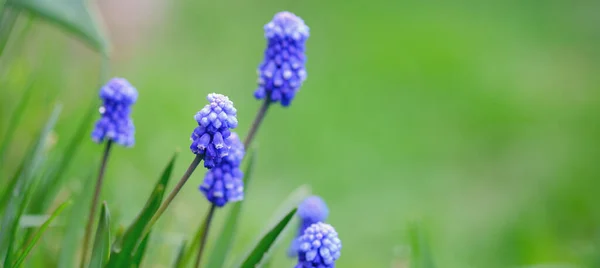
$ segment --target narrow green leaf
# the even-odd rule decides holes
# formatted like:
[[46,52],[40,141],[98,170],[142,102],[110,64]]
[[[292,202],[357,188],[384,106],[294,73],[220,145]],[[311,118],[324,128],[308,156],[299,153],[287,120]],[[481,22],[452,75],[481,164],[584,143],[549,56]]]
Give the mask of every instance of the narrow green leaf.
[[[232,205],[232,208],[225,222],[225,225],[221,231],[208,263],[208,267],[223,267],[228,253],[229,253],[237,228],[242,207],[243,202],[237,202]],[[248,185],[253,173],[256,154],[254,150],[249,158],[244,175],[244,192],[248,193]]]
[[182,259],[185,253],[186,248],[187,240],[183,240],[182,243],[179,248],[178,253],[175,260],[173,267],[179,268],[181,267],[186,267],[184,266],[183,266]]
[[42,235],[56,217],[62,213],[62,212],[70,203],[68,200],[59,206],[41,226],[32,238],[27,244],[20,256],[17,259],[17,260],[12,267],[19,267],[23,262],[29,253],[33,248]]
[[84,228],[89,211],[89,208],[92,197],[93,187],[95,183],[95,171],[88,174],[82,181],[86,182],[74,198],[74,204],[70,209],[67,224],[64,229],[63,238],[61,244],[61,248],[58,260],[57,268],[69,268],[76,267],[75,261],[74,257],[78,256],[79,244],[83,234]]
[[88,136],[89,127],[93,117],[97,111],[97,102],[94,98],[85,114],[81,120],[77,129],[73,135],[69,140],[69,143],[63,153],[51,167],[45,172],[40,180],[40,186],[36,193],[34,194],[28,209],[28,213],[33,214],[41,214],[46,212],[49,206],[54,200],[60,189],[66,180],[64,175],[67,170],[84,138]]
[[[311,189],[309,185],[301,185],[292,192],[288,196],[281,204],[276,210],[271,219],[268,226],[272,226],[276,224],[287,212],[294,208],[297,208],[299,204],[309,196],[311,195]],[[281,241],[291,229],[295,233],[297,227],[293,224],[289,224],[282,232],[282,234],[276,239],[271,248],[272,249],[266,252],[259,266],[263,267],[267,267],[275,250],[277,249]]]
[[[171,176],[177,155],[177,153],[175,153],[156,184],[152,193],[147,201],[145,206],[138,215],[131,225],[125,232],[122,239],[120,241],[116,241],[112,248],[112,257],[107,267],[130,267],[133,262],[134,258],[142,259],[145,251],[145,245],[143,248],[141,244],[149,238],[150,233],[145,237],[141,237],[148,223],[161,204],[164,196],[164,193]],[[141,245],[136,249],[138,244]]]
[[262,237],[256,245],[244,259],[243,263],[238,267],[247,268],[253,268],[257,266],[262,260],[264,255],[268,252],[273,244],[284,229],[294,216],[296,212],[297,208],[294,208],[288,212],[286,216],[281,219],[277,225],[276,225]]
[[426,233],[422,224],[414,223],[409,228],[409,234],[411,249],[411,268],[435,268],[433,258],[431,254],[427,233]]
[[103,204],[97,229],[95,239],[94,246],[92,250],[92,254],[90,262],[88,267],[93,268],[100,268],[104,267],[107,263],[109,259],[110,255],[110,214],[106,202],[103,202]]
[[149,235],[146,235],[138,247],[136,248],[131,261],[131,267],[140,267],[149,240]]
[[13,188],[8,190],[6,194],[9,197],[4,210],[0,225],[0,258],[0,262],[7,266],[12,262],[8,261],[12,258],[11,245],[14,241],[20,217],[23,213],[28,199],[32,193],[35,185],[35,175],[44,157],[44,149],[46,141],[58,118],[62,107],[61,105],[56,105],[49,119],[37,139],[32,149],[25,158],[21,164],[22,168],[17,178]]
[[4,138],[0,146],[0,163],[3,162],[4,156],[6,151],[8,147],[11,143],[17,127],[20,123],[22,115],[23,115],[29,101],[32,95],[33,86],[31,82],[26,88],[15,110],[12,115],[10,120],[8,124],[7,131],[4,136]]
[[88,5],[88,1],[80,0],[8,0],[7,4],[26,10],[53,23],[58,25],[72,34],[76,36],[104,55],[108,55],[109,45],[104,33],[101,31],[96,18]]
[[206,222],[206,217],[205,220],[203,220],[201,224],[199,224],[197,229],[193,237],[193,239],[183,256],[181,262],[180,260],[181,265],[177,267],[187,267],[188,263],[194,255],[198,253],[201,237],[205,228],[204,229]]

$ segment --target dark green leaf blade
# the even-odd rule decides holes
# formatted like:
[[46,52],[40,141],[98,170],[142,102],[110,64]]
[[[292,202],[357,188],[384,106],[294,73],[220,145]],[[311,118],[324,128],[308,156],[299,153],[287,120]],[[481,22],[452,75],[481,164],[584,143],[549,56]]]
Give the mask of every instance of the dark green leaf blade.
[[[135,256],[141,260],[145,251],[145,247],[142,247],[142,243],[151,234],[149,233],[145,237],[141,237],[149,221],[158,209],[163,199],[165,190],[171,176],[177,155],[177,153],[175,153],[156,184],[152,193],[147,201],[145,206],[131,225],[125,232],[122,240],[116,241],[112,248],[112,257],[107,267],[130,267]],[[136,249],[137,244],[141,245]]]
[[186,246],[187,242],[186,240],[183,240],[182,243],[179,248],[178,253],[174,262],[173,268],[174,267],[178,268],[181,267],[186,267],[184,266],[183,266],[182,259],[185,253]]
[[106,202],[103,202],[101,213],[95,237],[94,248],[93,246],[91,259],[88,267],[93,268],[100,268],[104,267],[107,263],[109,259],[110,255],[110,214]]
[[7,190],[6,195],[7,199],[0,224],[0,258],[0,262],[7,266],[11,263],[11,244],[15,243],[14,238],[18,225],[20,217],[24,212],[26,203],[34,188],[35,182],[35,174],[44,158],[43,152],[47,139],[57,120],[62,108],[61,104],[57,104],[43,129],[40,133],[33,147],[24,159],[20,169],[19,175],[16,180],[12,189]]
[[[272,226],[276,224],[287,212],[293,208],[297,208],[300,203],[309,196],[310,196],[312,191],[309,185],[301,185],[293,191],[288,196],[282,203],[278,208],[271,218],[268,226]],[[289,231],[290,229],[294,229],[294,225],[290,223],[282,232],[282,233],[276,240],[273,244],[270,251],[266,252],[259,266],[263,267],[267,267],[275,250],[277,249],[280,242],[285,236]]]
[[29,253],[33,248],[42,235],[45,231],[50,225],[56,217],[62,213],[62,212],[71,202],[67,201],[61,204],[50,216],[41,226],[39,229],[28,243],[12,267],[19,267],[23,262]]
[[89,7],[87,1],[81,0],[8,0],[7,4],[26,10],[34,14],[58,25],[84,41],[102,54],[108,55],[109,49],[109,45],[104,33],[100,29],[98,25],[97,19]]
[[286,216],[281,219],[277,225],[276,225],[262,237],[256,245],[244,259],[243,263],[238,267],[247,268],[251,268],[255,267],[262,261],[263,257],[270,249],[273,244],[284,229],[294,216],[296,212],[297,208],[293,208],[292,210],[288,212]]
[[[231,247],[238,224],[243,202],[237,202],[232,205],[232,208],[225,222],[225,225],[221,231],[220,235],[212,252],[207,267],[223,267],[228,253]],[[244,175],[244,192],[247,193],[248,189],[248,185],[253,173],[256,154],[254,150],[249,158]]]
[[135,251],[132,257],[131,262],[131,267],[140,267],[141,264],[144,256],[145,252],[149,239],[149,235],[146,235],[140,244]]

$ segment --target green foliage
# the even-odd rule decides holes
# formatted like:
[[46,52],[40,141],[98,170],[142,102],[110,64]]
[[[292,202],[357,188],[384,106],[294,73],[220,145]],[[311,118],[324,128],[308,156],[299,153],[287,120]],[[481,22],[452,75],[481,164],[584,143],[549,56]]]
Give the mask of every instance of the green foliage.
[[61,204],[40,227],[38,231],[34,234],[32,238],[27,244],[22,251],[16,261],[11,267],[19,267],[23,262],[35,245],[45,231],[50,225],[62,212],[71,202],[67,201]]
[[60,26],[75,36],[76,36],[104,55],[108,55],[109,51],[109,44],[104,34],[100,29],[98,25],[97,19],[85,0],[7,0],[7,4],[16,8],[25,10],[45,19]]
[[179,246],[175,260],[172,266],[177,268],[180,267],[185,267],[185,266],[182,262],[184,256],[186,251],[186,247],[187,241],[185,240],[183,240],[180,246]]
[[91,258],[88,268],[103,268],[108,262],[110,255],[110,243],[111,239],[110,232],[110,214],[106,202],[103,202],[97,229],[95,237],[94,246],[92,250]]
[[[7,130],[1,143],[0,144],[0,162],[3,161],[6,151],[11,143],[14,135],[17,129],[17,127],[20,123],[28,102],[32,95],[33,88],[34,88],[32,84],[30,84],[26,87],[25,91],[20,99],[16,109],[13,113],[7,126]],[[0,194],[2,194],[2,190],[0,190]]]
[[[243,202],[237,202],[231,205],[232,207],[219,236],[211,254],[207,267],[223,267],[227,256],[229,252],[236,233]],[[256,154],[256,150],[253,150],[249,155],[246,168],[244,174],[244,183],[245,187],[244,189],[246,196],[248,193],[248,186],[253,174]]]
[[107,267],[129,267],[133,264],[139,265],[143,257],[150,233],[143,237],[142,236],[146,228],[149,221],[161,205],[167,185],[171,176],[177,155],[178,154],[174,154],[156,184],[152,193],[148,199],[145,206],[131,225],[125,232],[122,239],[115,242],[112,248],[112,256]]
[[288,212],[274,227],[267,232],[249,252],[244,259],[242,263],[239,267],[246,268],[250,268],[255,267],[260,264],[263,259],[265,255],[271,248],[281,233],[294,216],[296,212],[297,208],[294,208]]
[[59,116],[62,106],[56,105],[46,124],[36,140],[33,146],[24,159],[17,174],[2,198],[3,202],[1,203],[3,206],[0,210],[3,214],[0,224],[0,228],[3,232],[0,232],[0,262],[7,266],[12,263],[14,245],[19,242],[16,236],[19,220],[25,209],[30,196],[35,189],[36,181],[36,174],[44,158],[44,153],[46,142]]

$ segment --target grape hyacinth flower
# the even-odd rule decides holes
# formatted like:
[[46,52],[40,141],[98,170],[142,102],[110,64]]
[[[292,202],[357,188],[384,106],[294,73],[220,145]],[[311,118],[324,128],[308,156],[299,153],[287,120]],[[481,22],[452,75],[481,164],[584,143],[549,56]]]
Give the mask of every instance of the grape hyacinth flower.
[[301,18],[289,12],[285,11],[276,14],[272,20],[264,26],[265,36],[267,40],[267,47],[264,53],[264,59],[258,69],[258,87],[253,95],[258,99],[268,98],[272,102],[280,102],[283,107],[288,107],[306,78],[305,64],[306,60],[305,53],[305,43],[309,36],[309,28]]
[[105,140],[110,140],[125,147],[129,147],[133,146],[135,141],[134,136],[135,129],[132,120],[130,116],[131,112],[131,106],[136,102],[138,95],[137,91],[125,78],[113,78],[105,85],[101,89],[99,94],[104,104],[100,108],[101,117],[97,122],[91,136],[96,143],[101,143]]
[[331,268],[335,267],[335,261],[340,258],[342,245],[337,233],[331,225],[320,222],[312,225],[307,228],[299,239],[298,258],[298,262],[295,268]]
[[236,116],[237,111],[228,97],[220,94],[212,93],[207,96],[207,100],[211,102],[198,112],[194,117],[198,124],[191,135],[192,144],[190,146],[191,151],[195,154],[203,157],[205,167],[211,169],[221,162],[222,158],[228,155],[230,146],[228,137],[231,135],[230,129],[236,128],[238,123]]
[[237,134],[232,132],[228,139],[231,146],[228,155],[224,157],[222,161],[206,173],[203,183],[199,188],[202,193],[204,194],[208,201],[217,206],[222,207],[229,202],[234,202],[242,200],[244,196],[243,174],[239,167],[245,154],[244,147]]
[[307,228],[313,224],[320,222],[325,222],[329,214],[329,210],[326,204],[320,197],[316,196],[310,196],[305,199],[298,207],[297,214],[300,219],[300,223],[298,227],[298,230],[296,239],[292,240],[290,247],[288,250],[288,257],[296,257],[299,244],[299,239]]

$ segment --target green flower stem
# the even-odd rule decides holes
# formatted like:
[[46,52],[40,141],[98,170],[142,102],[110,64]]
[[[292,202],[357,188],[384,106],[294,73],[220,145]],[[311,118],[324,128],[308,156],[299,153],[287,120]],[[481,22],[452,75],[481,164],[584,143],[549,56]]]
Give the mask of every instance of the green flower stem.
[[85,267],[85,265],[87,258],[87,253],[89,249],[89,244],[95,216],[96,210],[100,195],[107,163],[110,152],[111,146],[113,142],[109,139],[106,144],[100,168],[96,182],[95,189],[91,205],[90,212],[84,236],[82,253],[81,258],[80,266],[81,268]]
[[152,227],[161,216],[185,184],[202,160],[202,156],[196,155],[193,161],[190,165],[185,173],[175,187],[153,216],[148,223],[141,237],[145,237],[149,232]]
[[264,101],[260,108],[248,134],[245,140],[244,141],[244,148],[247,150],[251,144],[262,122],[271,103],[270,98],[266,97]]
[[203,224],[202,229],[200,241],[200,245],[198,253],[196,260],[195,265],[196,268],[200,267],[201,260],[206,243],[210,226],[216,207],[214,204],[212,204]]

